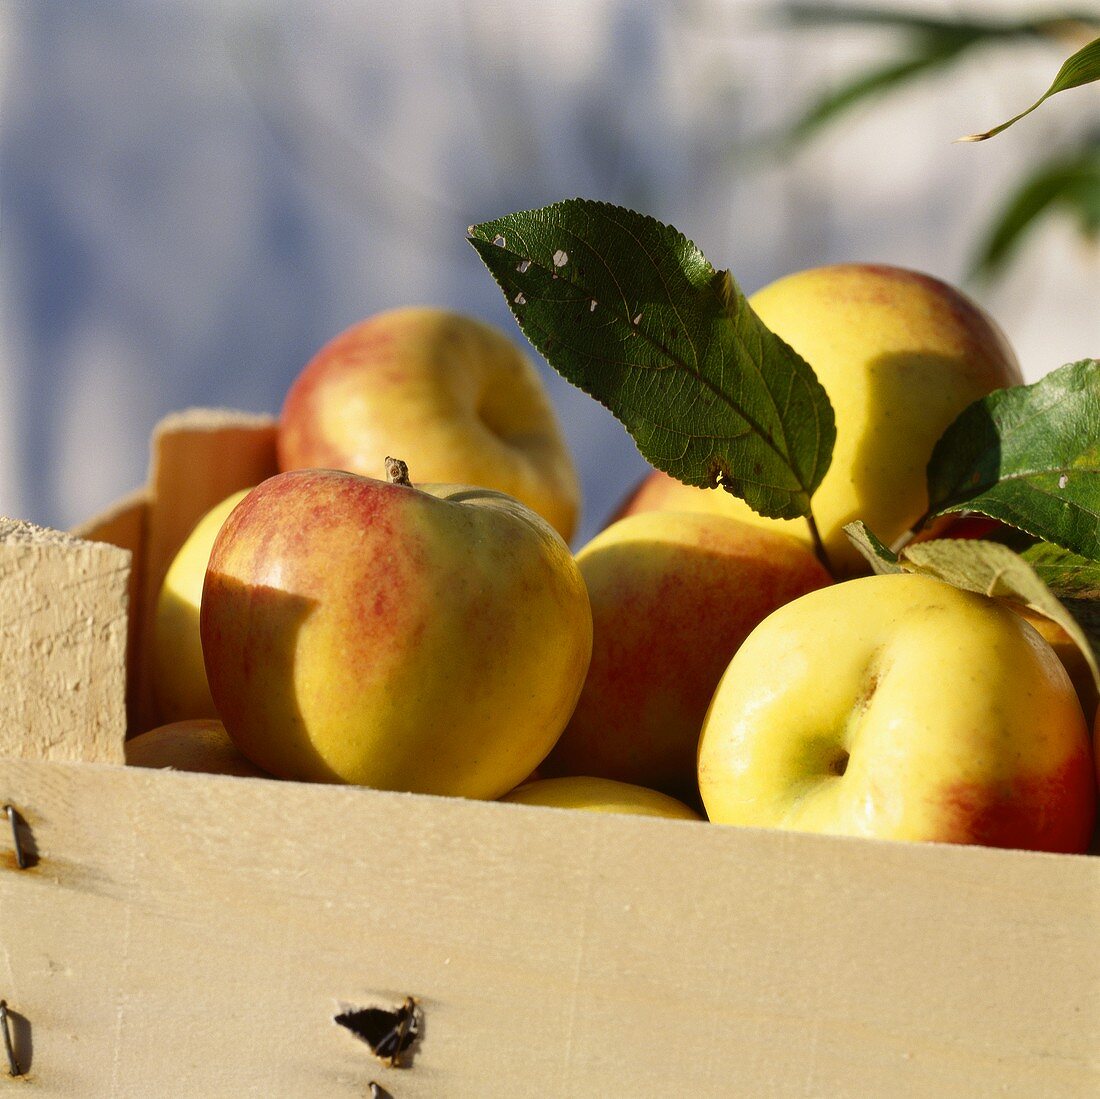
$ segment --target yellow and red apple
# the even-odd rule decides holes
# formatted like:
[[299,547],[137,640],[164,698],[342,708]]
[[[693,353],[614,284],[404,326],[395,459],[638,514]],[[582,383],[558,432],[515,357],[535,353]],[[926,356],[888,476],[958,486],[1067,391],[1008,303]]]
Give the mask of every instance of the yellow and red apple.
[[1096,781],[1086,722],[1068,675],[1053,650],[1028,623],[1003,604],[927,577],[905,574],[860,578],[809,594],[775,611],[744,641],[722,678],[704,723],[698,754],[700,792],[709,818],[715,822],[890,839],[965,843],[1060,852],[1086,851],[1096,814]]
[[639,786],[608,779],[588,776],[568,776],[527,782],[500,799],[504,802],[610,813],[620,813],[655,816],[673,819],[701,820],[700,815],[686,804],[665,794]]
[[526,778],[548,752],[569,719],[589,664],[592,627],[587,592],[569,548],[551,526],[528,508],[502,493],[478,487],[392,483],[334,470],[298,470],[275,475],[252,490],[227,519],[214,543],[203,592],[200,625],[206,671],[218,713],[238,748],[259,767],[279,777],[481,798],[498,798]]
[[152,680],[155,703],[161,722],[169,723],[217,716],[206,678],[199,629],[200,602],[209,556],[217,534],[228,515],[246,494],[245,490],[231,495],[217,504],[202,516],[173,558],[159,590],[155,610],[151,657]]
[[543,381],[531,359],[498,329],[475,318],[438,308],[410,307],[379,313],[347,329],[321,348],[296,378],[285,397],[278,426],[277,451],[280,470],[325,466],[377,477],[379,455],[404,455],[416,468],[419,481],[476,485],[505,491],[544,517],[568,541],[574,533],[580,505],[580,487],[575,467]]
[[696,749],[703,718],[714,690],[731,657],[753,627],[781,604],[831,581],[827,573],[809,550],[790,537],[724,516],[655,511],[626,518],[605,529],[577,553],[577,562],[590,596],[594,633],[591,665],[573,716],[539,772],[544,776],[581,775],[602,777],[652,788],[689,802],[697,802]]
[[125,745],[125,760],[128,766],[252,777],[270,777],[242,754],[230,738],[221,722],[215,719],[192,719],[167,723],[128,739]]
[[[884,541],[891,544],[921,518],[927,507],[926,467],[933,448],[945,429],[968,404],[994,390],[1023,381],[1015,355],[995,322],[961,291],[928,275],[885,265],[843,264],[810,269],[780,279],[750,296],[749,303],[762,321],[808,360],[829,396],[836,415],[836,441],[831,466],[813,498],[814,516],[837,576],[867,572],[866,563],[848,542],[842,527],[860,518]],[[809,528],[803,519],[767,520],[728,492],[690,487],[657,471],[640,483],[618,512],[620,516],[653,509],[715,511],[787,532],[810,544]]]

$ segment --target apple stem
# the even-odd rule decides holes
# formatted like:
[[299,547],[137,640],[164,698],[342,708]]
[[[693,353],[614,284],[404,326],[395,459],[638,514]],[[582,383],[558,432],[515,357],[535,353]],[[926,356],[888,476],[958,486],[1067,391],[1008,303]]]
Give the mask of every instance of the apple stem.
[[835,578],[835,574],[812,512],[811,510],[806,516],[812,540],[815,555],[819,561],[829,574]]
[[411,486],[411,482],[408,475],[408,467],[406,463],[399,459],[387,456],[385,459],[385,466],[388,483],[399,485]]

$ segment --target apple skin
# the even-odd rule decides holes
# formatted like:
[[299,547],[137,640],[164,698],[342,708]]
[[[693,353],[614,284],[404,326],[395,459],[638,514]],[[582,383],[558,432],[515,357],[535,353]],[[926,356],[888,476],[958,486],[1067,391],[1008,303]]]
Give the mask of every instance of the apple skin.
[[208,680],[219,714],[235,743],[255,764],[279,777],[478,798],[498,798],[533,772],[557,738],[571,713],[588,667],[592,628],[587,593],[569,549],[553,528],[529,509],[502,493],[476,487],[391,484],[335,470],[300,470],[275,475],[251,491],[226,520],[213,546],[203,592],[200,627]]
[[[814,514],[835,574],[841,577],[867,573],[868,566],[843,533],[843,525],[861,518],[888,546],[920,519],[927,507],[926,469],[933,447],[947,427],[967,405],[996,389],[1023,382],[1018,363],[1001,330],[985,312],[959,290],[930,276],[886,265],[844,264],[809,269],[780,279],[752,295],[748,301],[761,320],[808,360],[828,394],[836,415],[837,436],[831,466],[813,498]],[[774,520],[757,515],[746,503],[724,491],[694,488],[656,471],[644,480],[619,511],[620,516],[654,508],[711,510],[785,531],[810,544],[810,531],[804,519]]]
[[249,777],[271,777],[257,767],[237,749],[220,720],[203,718],[172,722],[156,727],[128,740],[124,747],[126,764],[130,766]]
[[1090,666],[1080,648],[1072,638],[1058,623],[1047,617],[1023,607],[1013,606],[1013,610],[1032,626],[1051,646],[1065,668],[1073,685],[1087,722],[1097,714],[1100,699]]
[[418,481],[479,485],[509,494],[539,513],[568,541],[575,531],[580,505],[580,485],[576,469],[543,382],[532,361],[498,329],[471,317],[437,308],[410,307],[379,313],[345,330],[320,349],[293,382],[284,400],[277,432],[277,455],[279,470],[318,467],[342,469],[372,477],[379,474],[379,455],[402,455],[415,465]]
[[200,603],[207,565],[214,540],[224,521],[248,491],[244,489],[219,502],[200,519],[173,558],[158,593],[154,621],[151,660],[154,699],[160,719],[164,723],[218,717],[207,682],[199,631]]
[[732,660],[714,696],[699,743],[699,785],[708,816],[714,822],[911,841],[936,841],[1070,853],[1086,851],[1096,812],[1096,785],[1087,726],[1069,678],[1055,653],[1031,626],[1003,604],[920,575],[885,575],[853,580],[810,594],[777,610],[750,635]]
[[701,816],[683,802],[656,791],[639,786],[607,779],[587,776],[569,776],[527,782],[499,800],[504,802],[611,813],[622,813],[653,816],[675,819],[702,820]]
[[788,536],[722,516],[656,511],[629,517],[605,529],[578,552],[576,559],[589,593],[593,622],[593,651],[589,672],[569,724],[540,769],[542,776],[584,775],[608,778],[658,790],[690,803],[697,803],[696,752],[701,725],[714,690],[735,651],[754,626],[783,603],[831,582],[829,576],[810,551]]

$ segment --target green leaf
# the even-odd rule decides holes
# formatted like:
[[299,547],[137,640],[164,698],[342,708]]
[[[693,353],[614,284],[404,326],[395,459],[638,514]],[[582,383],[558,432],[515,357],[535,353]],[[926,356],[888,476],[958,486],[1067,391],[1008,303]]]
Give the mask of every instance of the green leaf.
[[1070,56],[1063,64],[1052,83],[1045,93],[1029,107],[1012,118],[988,131],[964,136],[956,140],[966,142],[984,141],[1000,133],[1033,111],[1054,94],[1100,80],[1100,38],[1097,38]]
[[1069,609],[1054,595],[1027,561],[1008,547],[979,539],[943,539],[911,544],[902,551],[901,560],[906,570],[932,576],[958,587],[1025,606],[1057,622],[1080,648],[1100,690],[1100,665],[1095,647],[1099,637],[1094,633],[1091,639]]
[[1022,551],[1021,555],[1055,595],[1064,600],[1100,600],[1100,562],[1088,559],[1046,542],[1038,542]]
[[1060,367],[1036,383],[1001,389],[969,405],[948,428],[934,448],[927,469],[929,504],[927,517],[968,510],[986,515],[1090,559],[1100,560],[1100,360],[1088,359]]
[[872,100],[950,64],[974,49],[1014,41],[1032,41],[1063,37],[1068,26],[1087,21],[1084,15],[1065,14],[1054,18],[996,19],[967,18],[961,15],[941,18],[903,9],[869,7],[862,5],[804,3],[783,4],[777,14],[797,26],[824,27],[832,26],[886,28],[901,32],[905,40],[902,55],[877,67],[867,69],[822,94],[789,129],[785,141],[802,142],[834,118],[865,100]]
[[646,216],[605,203],[574,199],[470,227],[471,242],[499,284],[523,332],[557,371],[609,408],[630,432],[643,456],[656,467],[691,485],[725,487],[764,515],[781,519],[810,515],[810,498],[828,469],[835,437],[834,410],[808,363],[760,321],[727,271],[716,271],[694,244],[674,229]]
[[1100,140],[1095,139],[1069,155],[1057,157],[1040,166],[1026,177],[995,218],[985,240],[979,247],[971,272],[974,277],[990,279],[1003,270],[1024,236],[1044,214],[1060,210],[1076,216],[1081,231],[1088,239],[1100,235]]
[[884,544],[866,525],[861,519],[845,525],[843,529],[851,544],[866,558],[875,574],[892,574],[904,572],[897,555]]
[[964,34],[976,39],[999,41],[1008,38],[1045,36],[1065,31],[1067,27],[1096,21],[1096,12],[1063,12],[1056,16],[1016,19],[973,19],[961,14],[939,17],[903,7],[876,7],[863,4],[808,2],[803,1],[781,4],[777,14],[796,24],[819,26],[872,26],[890,28],[924,36],[944,36]]
[[914,54],[858,74],[853,78],[823,93],[790,128],[786,140],[793,142],[804,141],[836,117],[865,100],[873,99],[918,77],[944,66],[957,57],[965,46],[943,48],[940,43],[933,43],[918,49]]

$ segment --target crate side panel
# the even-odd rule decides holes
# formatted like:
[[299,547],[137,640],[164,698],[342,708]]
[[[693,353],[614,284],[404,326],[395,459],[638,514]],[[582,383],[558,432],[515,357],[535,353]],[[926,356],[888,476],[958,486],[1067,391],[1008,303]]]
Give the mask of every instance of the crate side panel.
[[90,541],[106,542],[130,551],[135,558],[139,558],[143,552],[147,511],[147,490],[143,487],[119,499],[107,509],[73,528],[69,532],[72,536]]
[[135,727],[137,715],[135,686],[142,655],[139,643],[139,632],[143,609],[143,570],[145,537],[148,509],[146,489],[142,488],[121,499],[109,509],[69,531],[73,536],[90,541],[104,542],[131,551],[131,565],[128,586],[128,599],[129,605],[127,651],[127,707],[128,727]]
[[[171,561],[198,520],[213,506],[238,490],[251,487],[276,472],[275,442],[277,425],[272,417],[221,410],[191,409],[165,417],[152,434],[149,482],[147,488],[149,507],[143,566],[143,588],[137,647],[147,653],[152,638],[157,594]],[[134,686],[135,708],[133,732],[140,732],[159,722],[148,662],[138,664]]]
[[93,760],[122,763],[126,725],[126,665],[130,552],[107,544],[80,541],[62,533],[24,523],[4,521],[0,529],[0,754],[52,760]]
[[[1100,956],[1094,948],[1100,910],[1100,864],[1092,859],[845,840],[328,787],[106,767],[3,761],[0,794],[19,803],[42,857],[33,871],[0,871],[7,1001],[33,1028],[33,1075],[41,1095],[363,1096],[374,1079],[401,1099],[446,1095],[598,1095],[1075,1096],[1100,1093]],[[410,994],[424,1010],[423,1037],[408,1068],[385,1068],[332,1017],[348,1007],[396,1006]]]

